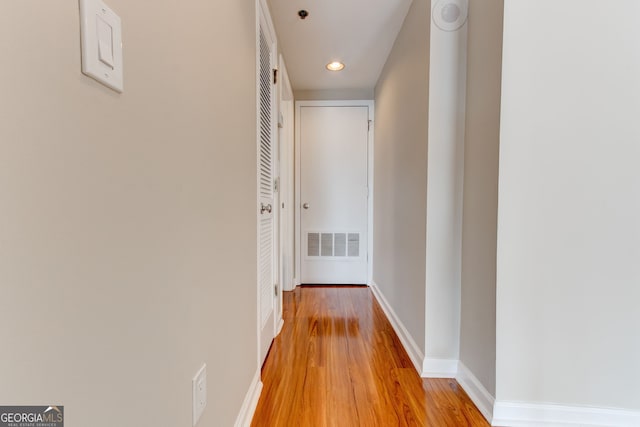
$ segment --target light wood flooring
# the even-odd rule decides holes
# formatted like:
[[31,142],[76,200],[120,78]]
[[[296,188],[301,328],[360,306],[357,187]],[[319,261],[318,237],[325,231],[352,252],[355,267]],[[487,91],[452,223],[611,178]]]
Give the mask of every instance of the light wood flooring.
[[421,379],[370,289],[366,287],[299,287],[284,294],[284,326],[279,336],[275,339],[262,371],[263,390],[251,426],[332,426],[341,427],[364,426],[368,427],[417,426],[490,426],[454,379]]

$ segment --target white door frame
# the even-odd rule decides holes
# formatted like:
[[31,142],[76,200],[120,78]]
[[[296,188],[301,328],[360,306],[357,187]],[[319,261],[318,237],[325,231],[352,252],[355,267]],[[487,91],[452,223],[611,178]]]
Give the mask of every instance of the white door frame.
[[296,257],[295,266],[295,286],[300,285],[302,252],[301,239],[301,176],[300,172],[301,164],[301,138],[300,125],[301,107],[307,107],[311,106],[320,107],[368,107],[369,125],[367,155],[368,194],[367,257],[367,283],[370,287],[372,280],[373,250],[373,196],[374,176],[373,172],[374,162],[374,100],[333,100],[331,101],[295,101],[295,107],[296,111],[295,118],[295,253]]
[[[280,274],[279,278],[282,291],[290,291],[294,289],[295,266],[294,231],[295,224],[294,217],[294,124],[294,96],[284,59],[280,54],[279,61],[279,76],[278,80],[279,94],[279,122],[282,126],[279,133],[280,161],[280,189],[279,193],[280,199]],[[279,313],[280,324],[282,324],[282,312]],[[282,310],[282,294],[280,300]],[[276,331],[281,330],[279,325]]]

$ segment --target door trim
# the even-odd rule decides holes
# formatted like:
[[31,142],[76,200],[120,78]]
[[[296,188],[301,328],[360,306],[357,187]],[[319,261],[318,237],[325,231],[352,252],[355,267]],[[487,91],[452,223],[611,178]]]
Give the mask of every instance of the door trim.
[[371,285],[372,280],[373,250],[373,228],[374,176],[373,172],[374,164],[374,100],[340,100],[320,101],[306,100],[295,102],[295,246],[294,251],[296,256],[295,265],[295,286],[300,285],[302,252],[301,237],[301,176],[300,172],[301,162],[301,143],[300,120],[302,107],[368,107],[368,119],[370,123],[368,135],[367,156],[368,199],[367,250],[367,285]]
[[[285,205],[281,207],[280,238],[280,280],[282,291],[291,291],[295,288],[294,281],[294,262],[296,258],[295,254],[294,243],[295,232],[294,231],[295,223],[293,206],[295,205],[294,194],[294,96],[284,58],[280,54],[279,59],[279,113],[284,123],[279,136],[280,160],[280,202]],[[280,313],[280,324],[284,321]]]

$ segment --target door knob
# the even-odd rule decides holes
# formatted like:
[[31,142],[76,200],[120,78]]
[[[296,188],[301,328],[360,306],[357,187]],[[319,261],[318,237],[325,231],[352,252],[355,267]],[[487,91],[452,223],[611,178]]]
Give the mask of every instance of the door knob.
[[304,203],[303,206],[304,209],[309,209],[309,203]]
[[266,205],[262,203],[261,204],[260,213],[262,214],[266,213],[264,212],[271,213],[272,211],[272,205],[270,204]]

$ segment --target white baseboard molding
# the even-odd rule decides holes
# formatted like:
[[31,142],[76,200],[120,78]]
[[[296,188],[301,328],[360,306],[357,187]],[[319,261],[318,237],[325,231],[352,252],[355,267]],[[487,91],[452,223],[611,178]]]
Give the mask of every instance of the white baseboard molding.
[[423,353],[413,338],[407,330],[374,281],[372,281],[370,286],[374,295],[388,319],[399,338],[405,350],[408,354],[416,370],[420,375],[422,367],[422,361],[424,357]]
[[234,427],[249,427],[253,418],[261,393],[263,385],[260,379],[261,371],[258,369],[250,385],[239,413],[235,422]]
[[635,411],[605,408],[532,403],[497,401],[494,406],[492,426],[527,427],[560,427],[564,426],[583,427],[610,426],[621,427],[635,427],[640,426],[640,411]]
[[461,362],[458,363],[458,372],[455,379],[465,391],[470,398],[488,422],[491,424],[493,419],[493,414],[495,399],[486,389],[473,373]]
[[284,322],[283,318],[280,318],[280,319],[277,326],[275,336],[278,336],[282,330],[283,326],[284,326]]
[[459,361],[456,359],[446,359],[424,358],[421,375],[424,378],[456,378],[458,371],[458,367]]

